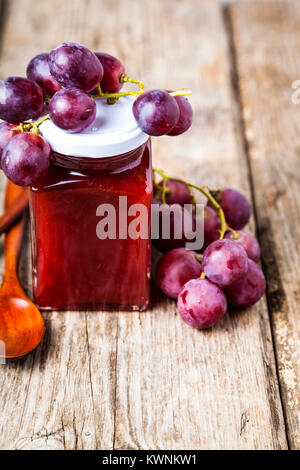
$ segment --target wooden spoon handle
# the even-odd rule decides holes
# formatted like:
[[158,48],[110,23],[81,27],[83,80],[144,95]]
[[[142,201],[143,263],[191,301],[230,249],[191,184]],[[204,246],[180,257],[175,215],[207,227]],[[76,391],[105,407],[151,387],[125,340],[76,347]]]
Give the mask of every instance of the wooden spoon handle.
[[[3,284],[7,281],[18,280],[17,271],[19,255],[21,247],[24,228],[24,217],[23,217],[7,232],[5,240],[5,271]],[[28,192],[27,188],[23,188],[15,185],[12,182],[8,181],[6,186],[5,209],[8,210],[12,207],[16,200],[17,200]]]
[[9,229],[13,224],[22,214],[24,210],[28,207],[29,199],[29,192],[28,188],[23,188],[23,190],[20,194],[5,211],[3,215],[0,218],[0,234]]

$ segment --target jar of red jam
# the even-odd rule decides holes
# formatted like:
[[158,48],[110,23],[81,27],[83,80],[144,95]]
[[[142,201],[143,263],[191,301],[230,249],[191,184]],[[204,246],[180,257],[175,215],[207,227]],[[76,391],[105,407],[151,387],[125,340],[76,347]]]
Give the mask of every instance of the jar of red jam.
[[[50,121],[45,121],[40,127],[41,134],[47,139],[52,148],[50,169],[47,176],[31,187],[30,202],[33,273],[33,292],[35,301],[41,309],[70,310],[145,310],[149,302],[151,249],[150,228],[152,195],[151,146],[149,137],[139,129],[132,113],[133,97],[123,97],[111,106],[103,99],[97,100],[97,118],[91,127],[79,134],[70,134],[58,128]],[[127,229],[134,216],[143,216],[142,224],[147,233],[130,235]],[[142,204],[143,209],[139,215],[138,209]],[[138,234],[138,222],[135,227]]]

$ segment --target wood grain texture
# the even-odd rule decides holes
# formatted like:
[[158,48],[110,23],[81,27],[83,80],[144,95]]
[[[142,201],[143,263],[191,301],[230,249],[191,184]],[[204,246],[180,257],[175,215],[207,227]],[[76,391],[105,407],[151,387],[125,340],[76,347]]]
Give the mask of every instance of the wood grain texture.
[[[231,312],[213,331],[197,331],[184,324],[176,313],[176,304],[159,295],[154,288],[152,310],[143,314],[73,313],[47,313],[46,318],[47,338],[35,354],[20,362],[8,364],[0,368],[0,387],[3,406],[0,418],[0,448],[35,449],[111,449],[278,449],[287,447],[284,423],[279,393],[267,307],[265,298],[253,309]],[[192,130],[182,137],[156,139],[153,146],[155,164],[170,172],[213,187],[235,186],[250,196],[248,168],[230,77],[230,57],[220,4],[216,1],[132,0],[71,0],[44,2],[29,0],[10,0],[8,17],[5,25],[0,70],[2,76],[23,74],[30,57],[42,50],[48,50],[64,40],[78,41],[94,49],[105,50],[117,55],[125,62],[128,74],[143,78],[148,88],[179,88],[184,86],[193,90],[191,101],[195,110],[195,118]],[[23,282],[30,289],[27,239],[22,264]]]
[[300,212],[299,191],[300,187],[299,154],[300,145],[299,130],[300,106],[292,103],[292,82],[300,77],[300,64],[298,58],[298,53],[300,46],[300,4],[297,2],[285,3],[245,5],[236,5],[230,8],[237,60],[237,67],[250,164],[252,169],[259,235],[263,250],[263,261],[268,283],[268,298],[274,333],[283,400],[287,423],[289,440],[292,448],[300,449],[300,323],[299,310],[300,288],[300,253],[299,249],[300,229]]
[[[266,303],[262,302],[254,309],[230,315],[216,328],[208,332],[192,330],[180,320],[174,302],[159,298],[151,315],[119,316],[117,376],[116,448],[149,448],[278,448],[286,446],[281,407],[279,399]],[[185,86],[194,90],[191,99],[195,112],[194,126],[190,132],[176,139],[162,138],[154,143],[154,157],[156,166],[160,165],[172,174],[177,174],[212,186],[233,185],[249,194],[247,167],[239,140],[238,125],[235,121],[235,109],[230,90],[230,66],[220,7],[215,2],[172,2],[172,9],[168,2],[151,2],[151,8],[145,11],[147,21],[143,27],[153,30],[153,36],[149,37],[146,47],[154,51],[146,56],[150,63],[141,75],[149,75],[145,81],[159,87]],[[142,15],[135,17],[132,12],[132,19],[137,24]],[[172,66],[172,74],[167,73]]]

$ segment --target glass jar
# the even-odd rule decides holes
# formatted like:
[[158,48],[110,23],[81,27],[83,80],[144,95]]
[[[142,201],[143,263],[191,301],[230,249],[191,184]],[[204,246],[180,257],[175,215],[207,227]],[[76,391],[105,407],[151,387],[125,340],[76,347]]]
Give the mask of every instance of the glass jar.
[[[41,309],[70,310],[145,310],[149,302],[151,253],[150,226],[152,195],[151,144],[149,139],[138,127],[132,115],[132,97],[121,98],[115,105],[107,105],[104,100],[97,100],[97,117],[93,126],[80,134],[69,134],[57,128],[50,120],[42,124],[41,133],[52,145],[51,165],[47,176],[31,188],[30,201],[33,274],[33,292],[35,301]],[[127,227],[139,216],[143,217],[135,225],[136,231],[132,234]],[[147,230],[141,231],[141,224]]]

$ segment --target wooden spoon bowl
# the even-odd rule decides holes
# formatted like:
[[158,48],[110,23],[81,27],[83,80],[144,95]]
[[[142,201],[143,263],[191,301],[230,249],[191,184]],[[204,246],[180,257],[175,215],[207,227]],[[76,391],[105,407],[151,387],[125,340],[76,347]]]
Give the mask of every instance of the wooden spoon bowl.
[[[11,359],[15,359],[23,357],[36,348],[42,340],[45,329],[44,321],[38,309],[26,295],[18,279],[18,262],[24,228],[24,216],[7,232],[5,243],[5,271],[3,283],[0,290],[0,339],[1,343],[0,354],[0,358]],[[7,185],[5,207],[6,210],[27,190],[19,187],[8,181]]]

